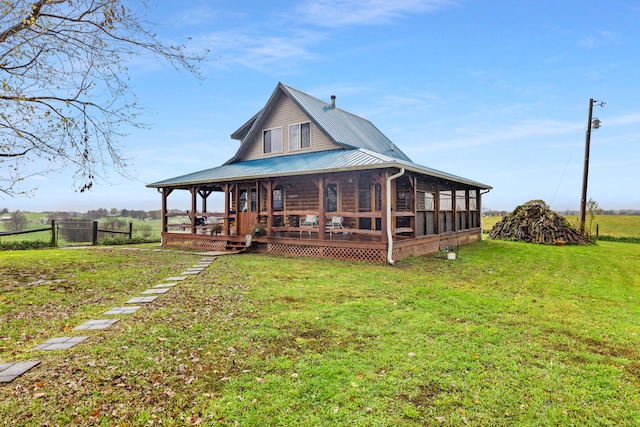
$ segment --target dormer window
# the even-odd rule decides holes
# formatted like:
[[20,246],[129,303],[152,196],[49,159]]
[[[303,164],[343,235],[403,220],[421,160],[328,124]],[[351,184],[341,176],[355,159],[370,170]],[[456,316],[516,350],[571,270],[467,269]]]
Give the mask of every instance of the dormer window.
[[272,153],[279,153],[283,151],[282,134],[282,128],[273,128],[275,129],[263,130],[263,151],[265,154]]
[[292,151],[304,149],[311,147],[310,134],[310,123],[300,123],[302,124],[289,125],[289,150]]

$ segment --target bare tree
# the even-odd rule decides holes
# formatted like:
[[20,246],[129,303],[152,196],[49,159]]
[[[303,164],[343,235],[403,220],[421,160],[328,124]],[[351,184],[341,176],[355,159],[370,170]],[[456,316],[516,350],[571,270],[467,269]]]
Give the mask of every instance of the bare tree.
[[19,232],[24,230],[28,223],[28,220],[26,216],[18,210],[10,214],[10,220],[4,224],[6,230],[13,232]]
[[[126,0],[15,0],[0,2],[0,137],[0,192],[10,195],[23,194],[31,189],[20,188],[20,182],[29,175],[46,173],[68,167],[75,169],[75,186],[81,192],[91,188],[96,179],[112,170],[127,175],[127,161],[118,142],[128,128],[144,126],[139,120],[140,109],[128,83],[127,62],[134,56],[149,53],[179,69],[185,69],[199,77],[197,67],[205,55],[188,51],[185,46],[163,43],[152,31],[153,25],[144,19],[153,6],[145,0],[135,0],[136,12],[126,7]],[[43,164],[42,169],[32,169]]]

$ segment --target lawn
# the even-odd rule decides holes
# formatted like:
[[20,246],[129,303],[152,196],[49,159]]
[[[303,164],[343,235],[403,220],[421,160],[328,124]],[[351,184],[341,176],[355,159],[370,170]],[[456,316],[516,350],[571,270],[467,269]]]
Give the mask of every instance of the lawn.
[[450,261],[428,256],[399,261],[395,267],[253,255],[221,257],[202,274],[187,280],[159,299],[104,331],[91,332],[90,340],[68,351],[34,352],[30,348],[50,337],[81,334],[69,328],[96,317],[198,260],[199,256],[182,253],[127,251],[120,248],[0,252],[0,362],[41,359],[42,364],[0,389],[0,423],[7,425],[112,425],[373,426],[469,425],[482,426],[543,425],[639,425],[640,412],[640,245],[610,242],[584,247],[557,247],[485,240],[461,248],[458,260]]

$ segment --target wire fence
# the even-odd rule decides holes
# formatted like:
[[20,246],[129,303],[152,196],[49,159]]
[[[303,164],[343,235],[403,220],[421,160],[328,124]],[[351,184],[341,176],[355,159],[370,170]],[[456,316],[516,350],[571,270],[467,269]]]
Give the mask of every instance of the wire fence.
[[23,242],[40,242],[55,246],[98,244],[109,238],[160,240],[161,236],[161,220],[145,221],[139,220],[126,222],[122,221],[116,223],[112,220],[96,221],[77,219],[53,220],[50,225],[34,224],[29,224],[25,230],[17,231],[0,231],[0,244],[13,244]]

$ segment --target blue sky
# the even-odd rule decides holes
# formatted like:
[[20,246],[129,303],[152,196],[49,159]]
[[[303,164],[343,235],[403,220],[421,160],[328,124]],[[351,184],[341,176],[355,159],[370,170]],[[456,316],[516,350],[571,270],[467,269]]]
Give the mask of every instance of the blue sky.
[[[324,0],[294,1],[162,0],[150,17],[163,40],[181,42],[192,36],[189,47],[212,51],[203,68],[204,82],[148,57],[130,62],[131,83],[147,113],[142,119],[152,127],[146,130],[134,130],[121,142],[137,180],[128,180],[113,173],[88,193],[75,193],[70,172],[32,179],[27,183],[39,186],[32,198],[0,198],[0,207],[24,210],[84,210],[97,208],[160,209],[160,195],[145,184],[222,164],[234,154],[239,144],[229,136],[265,104],[279,80],[328,102],[336,94],[338,107],[369,119],[416,163],[489,184],[495,188],[482,200],[485,208],[510,210],[531,199],[543,199],[556,210],[579,209],[589,98],[606,101],[605,108],[594,107],[594,116],[602,120],[602,127],[592,132],[588,195],[606,209],[640,208],[640,3],[624,0],[516,0]],[[172,196],[170,207],[188,209],[188,197]],[[214,211],[218,199],[208,205]]]

